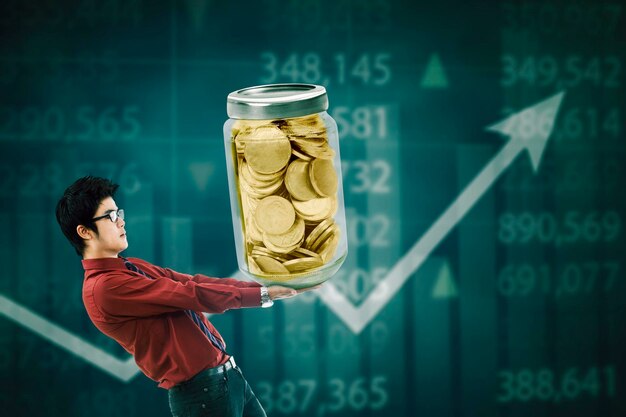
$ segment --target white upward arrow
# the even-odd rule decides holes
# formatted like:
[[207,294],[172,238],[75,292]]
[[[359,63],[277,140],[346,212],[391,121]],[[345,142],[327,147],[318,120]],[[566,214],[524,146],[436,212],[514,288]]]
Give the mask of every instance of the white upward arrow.
[[381,280],[362,304],[356,307],[328,281],[318,292],[328,308],[344,321],[355,334],[359,334],[400,289],[410,276],[415,273],[438,245],[486,192],[522,151],[528,150],[535,172],[538,170],[542,155],[553,128],[557,113],[564,95],[563,91],[533,106],[527,108],[487,128],[489,130],[510,136],[510,140],[493,158],[439,217],[426,232],[400,260],[394,265],[385,278]]

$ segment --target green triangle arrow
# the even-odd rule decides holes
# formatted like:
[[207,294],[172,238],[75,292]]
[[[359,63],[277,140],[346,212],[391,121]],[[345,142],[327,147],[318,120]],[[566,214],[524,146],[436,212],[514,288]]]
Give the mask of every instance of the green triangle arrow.
[[450,267],[449,262],[445,261],[442,265],[438,273],[437,280],[433,288],[431,297],[441,299],[456,297],[458,296],[457,286],[452,275],[452,272]]
[[421,88],[448,88],[448,80],[440,60],[438,54],[434,53],[431,56],[421,81]]
[[213,172],[214,168],[212,163],[191,163],[189,167],[195,183],[197,187],[200,191],[205,191],[207,187],[209,179]]

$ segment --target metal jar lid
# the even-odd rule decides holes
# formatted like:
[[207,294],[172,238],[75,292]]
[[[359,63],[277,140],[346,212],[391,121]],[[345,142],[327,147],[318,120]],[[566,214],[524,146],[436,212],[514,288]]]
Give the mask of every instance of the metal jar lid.
[[328,100],[326,91],[323,86],[311,84],[284,83],[255,86],[242,89],[229,93],[227,100],[227,113],[230,118],[241,119],[271,119],[297,117],[328,110]]

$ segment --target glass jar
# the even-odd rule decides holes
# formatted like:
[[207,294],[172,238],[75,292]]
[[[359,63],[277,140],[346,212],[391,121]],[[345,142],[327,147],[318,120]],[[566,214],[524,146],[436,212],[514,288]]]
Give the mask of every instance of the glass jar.
[[251,87],[231,92],[227,99],[227,112],[229,117],[224,126],[224,137],[233,224],[238,265],[243,274],[264,285],[282,285],[297,289],[312,286],[326,281],[335,274],[347,256],[347,238],[337,123],[327,114],[328,100],[325,87],[308,84],[275,84]]

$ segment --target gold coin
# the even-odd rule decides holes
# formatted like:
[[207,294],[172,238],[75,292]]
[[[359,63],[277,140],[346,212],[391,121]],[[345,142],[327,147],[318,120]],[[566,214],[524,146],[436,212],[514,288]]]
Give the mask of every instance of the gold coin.
[[257,256],[253,258],[254,260],[263,272],[271,274],[288,274],[289,270],[280,262],[272,258],[265,256]]
[[275,246],[270,242],[266,240],[262,241],[267,247],[269,249],[276,253],[283,255],[283,257],[288,256],[289,252],[290,253],[297,248],[302,244],[302,241],[298,242],[294,245],[290,247],[285,247]]
[[257,198],[262,198],[275,193],[282,185],[283,178],[279,176],[276,177],[270,181],[262,181],[250,176],[245,160],[239,167],[239,181],[240,189]]
[[335,154],[334,150],[330,148],[324,148],[306,147],[300,146],[300,150],[313,158],[331,160],[334,158]]
[[246,121],[242,120],[236,120],[231,129],[231,140],[234,142],[236,150],[238,154],[244,154],[246,143],[250,140],[254,140],[254,133],[257,128],[262,126],[273,127],[274,125],[269,120],[250,120]]
[[327,220],[325,219],[324,219],[324,220],[316,222],[310,222],[305,220],[305,240],[311,233],[322,221]]
[[239,194],[241,195],[242,205],[246,208],[247,212],[244,212],[244,216],[253,215],[260,200],[260,199],[250,196],[247,192],[243,191]]
[[253,170],[247,162],[244,167],[248,170],[249,176],[259,181],[264,182],[272,182],[283,176],[286,170],[286,166],[281,170],[275,173],[268,174],[264,174],[257,172]]
[[280,254],[276,253],[265,247],[260,245],[254,245],[251,252],[253,252],[259,255],[267,256],[272,257],[279,260],[286,260],[283,256],[283,254]]
[[332,161],[324,159],[316,159],[310,163],[309,174],[310,172],[310,180],[313,187],[319,195],[327,197],[333,196],[336,194],[338,186],[338,181],[336,173],[332,163]]
[[252,198],[259,200],[265,197],[269,196],[273,194],[283,186],[283,182],[279,181],[272,185],[268,187],[262,188],[253,186],[249,184],[245,181],[239,181],[239,187],[241,194],[245,194]]
[[253,135],[246,141],[244,153],[245,158],[251,168],[260,173],[267,174],[275,173],[283,169],[287,164],[291,155],[291,148],[290,141],[278,127],[274,126],[261,126],[255,130]]
[[255,187],[249,184],[245,181],[240,181],[240,187],[251,196],[260,199],[275,194],[283,185],[283,181],[284,180],[280,179],[272,184],[268,186],[264,187]]
[[319,254],[323,261],[325,263],[329,262],[333,257],[339,242],[340,238],[340,229],[337,229],[335,233],[328,239],[318,248]]
[[338,226],[335,224],[333,224],[330,226],[319,235],[318,238],[311,242],[309,246],[309,249],[316,252],[319,252],[318,249],[321,245],[323,243],[330,237],[338,230]]
[[289,193],[286,188],[287,187],[281,187],[274,195],[287,199],[289,201],[291,201],[291,197]]
[[290,255],[301,258],[306,257],[320,257],[317,253],[304,248],[300,247],[291,252]]
[[318,197],[310,181],[309,164],[308,162],[301,160],[294,160],[289,166],[285,175],[285,186],[293,198],[297,200],[304,201]]
[[268,179],[260,179],[252,175],[249,168],[249,164],[244,160],[240,166],[240,177],[248,184],[255,188],[265,188],[270,186],[281,180],[280,175],[276,175],[272,174],[272,177]]
[[333,208],[333,198],[324,197],[322,198],[316,198],[305,201],[292,200],[292,203],[297,214],[307,221],[321,221],[329,217]]
[[239,194],[239,199],[241,207],[241,209],[243,213],[243,217],[245,218],[250,214],[251,210],[250,204],[249,202],[247,193],[243,192]]
[[281,180],[272,186],[267,188],[255,188],[246,183],[242,181],[240,185],[241,190],[248,194],[251,197],[258,199],[262,199],[277,193],[283,188],[283,183]]
[[243,156],[243,154],[245,147],[242,141],[234,141],[234,148],[238,157],[241,156]]
[[292,146],[292,154],[294,155],[298,158],[308,162],[309,160],[310,162],[313,158],[310,156],[297,150],[297,148]]
[[271,255],[272,255],[272,252],[268,249],[262,246],[258,245],[257,245],[253,247],[253,250],[265,253]]
[[263,234],[258,228],[254,219],[254,216],[250,215],[246,217],[246,234],[250,239],[254,243],[261,243],[263,240]]
[[316,226],[310,233],[306,238],[304,242],[304,248],[311,250],[310,245],[328,228],[335,222],[330,218],[323,221]]
[[266,256],[273,257],[266,253],[267,252],[259,251],[260,250],[254,248],[258,247],[258,245],[254,245],[250,251],[249,254],[252,256]]
[[307,257],[305,258],[301,258],[287,261],[282,264],[291,272],[297,272],[311,269],[319,267],[324,264],[319,257]]
[[286,257],[275,255],[270,255],[264,252],[259,251],[254,249],[250,251],[250,255],[254,257],[261,256],[266,256],[274,259],[282,263],[288,260]]
[[262,274],[263,272],[256,262],[255,261],[252,256],[248,256],[248,261],[249,271],[254,274]]
[[264,274],[275,275],[289,275],[289,270],[281,264],[283,263],[271,258],[259,256],[255,258],[255,260]]
[[299,136],[297,137],[290,137],[290,141],[291,140],[297,145],[320,147],[328,147],[328,142],[326,137],[320,136]]
[[256,224],[263,232],[273,234],[281,234],[286,232],[293,226],[296,217],[294,208],[290,201],[282,197],[276,196],[269,196],[262,199],[258,204],[255,214]]
[[243,132],[250,132],[258,127],[272,124],[272,120],[246,120],[236,119],[232,125],[231,130],[232,136],[234,137],[238,135]]
[[333,159],[335,154],[334,150],[327,146],[315,146],[307,145],[303,143],[294,143],[294,147],[298,148],[302,152],[314,158],[325,159]]
[[286,119],[286,124],[284,127],[285,131],[292,135],[301,136],[306,136],[326,132],[326,127],[322,119],[318,114],[308,116]]
[[274,120],[241,120],[241,119],[234,122],[231,128],[231,138],[235,141],[245,146],[245,143],[249,140],[253,140],[258,136],[255,133],[256,129],[265,127],[268,128],[278,127],[278,121]]
[[263,233],[263,241],[269,248],[268,244],[274,247],[289,248],[301,242],[304,236],[305,225],[303,220],[297,217],[293,226],[286,232],[282,234],[277,234]]
[[282,263],[288,260],[285,256],[282,256],[278,254],[276,254],[272,252],[268,253],[254,249],[250,251],[250,255],[254,257],[259,256],[266,256],[276,260]]

